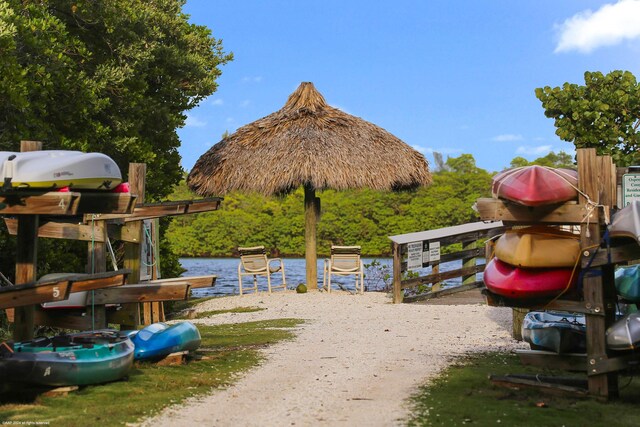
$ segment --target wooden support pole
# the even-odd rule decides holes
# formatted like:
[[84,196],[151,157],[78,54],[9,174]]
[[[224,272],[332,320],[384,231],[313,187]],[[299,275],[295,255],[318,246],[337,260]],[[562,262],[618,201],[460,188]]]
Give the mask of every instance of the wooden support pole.
[[[134,235],[137,239],[137,243],[133,242],[125,243],[124,268],[133,270],[129,277],[129,283],[139,283],[140,277],[140,265],[142,234],[142,225],[141,221],[136,221],[125,224],[130,235]],[[136,163],[132,163],[129,166],[128,178],[132,194],[137,194],[136,205],[144,203],[146,168],[146,164]],[[122,314],[127,316],[129,320],[125,320],[125,323],[121,324],[121,329],[136,329],[141,325],[142,321],[140,317],[140,305],[136,303],[124,305],[122,310]]]
[[[578,177],[578,186],[581,192],[589,196],[590,202],[600,204],[602,199],[612,200],[612,196],[604,193],[609,193],[600,182],[602,175],[601,169],[602,165],[596,155],[596,150],[592,148],[577,149]],[[607,323],[606,316],[598,315],[586,315],[587,363],[593,365],[596,361],[607,357],[605,334]],[[603,287],[603,275],[590,275],[588,271],[583,280],[583,289],[585,302],[605,313],[607,309]],[[606,373],[604,374],[590,375],[588,379],[589,393],[596,397],[607,399],[617,396],[618,390],[616,373]],[[583,249],[600,244],[600,226],[597,219],[587,225],[583,224],[581,228],[581,245]],[[586,204],[588,200],[580,194],[580,204]],[[583,256],[583,268],[588,261]],[[607,269],[603,269],[603,274],[608,273]]]
[[315,190],[311,184],[304,184],[305,227],[305,252],[306,274],[306,283],[308,291],[314,291],[318,290],[317,281],[317,253],[316,238],[317,216],[318,207],[317,206],[317,199],[315,196]]
[[[106,272],[107,254],[107,250],[105,242],[107,237],[107,229],[105,221],[97,221],[93,220],[88,223],[91,230],[91,234],[92,240],[88,243],[87,252],[87,261],[86,272],[92,274]],[[104,305],[95,305],[95,290],[90,290],[87,296],[87,308],[86,315],[91,318],[92,329],[102,329],[107,327],[106,309]]]
[[[462,261],[463,265],[462,266],[463,269],[467,268],[476,267],[476,257],[470,257],[468,258],[463,258]],[[471,275],[466,275],[462,277],[462,285],[472,284],[476,282],[476,273]],[[477,248],[477,240],[472,240],[463,242],[463,250],[469,250]]]
[[[37,251],[39,215],[20,215],[18,218],[18,232],[16,254],[16,285],[34,281],[36,280],[37,270]],[[33,339],[34,325],[35,306],[16,307],[14,315],[14,323],[13,336],[14,340],[19,341]],[[38,151],[42,149],[42,142],[38,141],[21,141],[21,152]]]
[[404,294],[402,288],[402,264],[401,249],[401,245],[394,242],[392,243],[393,263],[393,302],[396,304],[402,303]]

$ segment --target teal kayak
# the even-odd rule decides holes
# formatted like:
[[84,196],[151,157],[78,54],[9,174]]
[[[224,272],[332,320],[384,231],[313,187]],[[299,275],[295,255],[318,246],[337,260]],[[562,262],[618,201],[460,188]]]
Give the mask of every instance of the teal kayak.
[[618,267],[615,272],[615,286],[618,294],[624,299],[631,302],[640,302],[640,265],[631,265],[633,266],[622,267]]
[[147,360],[160,359],[172,353],[183,351],[194,351],[200,346],[201,338],[199,331],[195,325],[189,322],[182,322],[171,325],[162,322],[158,322],[150,325],[138,331],[129,331],[122,333],[130,338],[135,347],[134,358],[137,360]]
[[52,386],[83,385],[104,383],[118,380],[127,376],[133,364],[133,343],[126,337],[122,337],[116,330],[103,330],[60,335],[49,338],[39,338],[29,341],[13,343],[1,343],[0,348],[0,377],[9,382],[18,382]]

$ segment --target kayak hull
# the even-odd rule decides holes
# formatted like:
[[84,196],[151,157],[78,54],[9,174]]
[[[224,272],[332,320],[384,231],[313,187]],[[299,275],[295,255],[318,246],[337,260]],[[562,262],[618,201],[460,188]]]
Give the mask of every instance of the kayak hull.
[[624,300],[635,303],[640,302],[640,266],[639,264],[626,267],[618,267],[615,272],[615,285],[617,292]]
[[134,346],[128,338],[119,336],[118,331],[96,331],[49,338],[42,338],[31,341],[15,343],[13,347],[13,353],[4,350],[0,358],[0,375],[8,381],[53,386],[84,385],[112,382],[126,377],[132,367]]
[[612,350],[624,351],[625,350],[634,350],[640,347],[640,312],[635,312],[624,316],[607,329],[606,334],[606,339],[607,347]]
[[529,343],[532,349],[538,350],[541,349],[558,353],[582,353],[586,351],[586,327],[584,315],[558,312],[546,312],[534,311],[526,314],[522,326],[522,337],[524,341]]
[[122,179],[121,173],[116,163],[109,157],[101,153],[85,153],[77,151],[55,150],[43,150],[45,151],[22,152],[0,152],[0,175],[5,183],[9,179],[11,187],[17,189],[37,189],[41,190],[68,187],[73,190],[111,190],[121,183]]
[[148,326],[138,331],[123,332],[130,337],[135,347],[135,354],[134,356],[136,360],[150,360],[162,358],[174,352],[187,351],[194,351],[200,346],[201,338],[199,331],[195,325],[189,322],[181,322],[170,326],[162,321]]
[[532,268],[560,268],[573,267],[577,262],[580,256],[580,245],[579,236],[550,227],[531,227],[523,229],[509,230],[497,239],[495,245],[495,254],[498,259],[506,263],[517,267]]
[[510,169],[496,175],[492,181],[492,192],[494,197],[504,199],[527,206],[537,206],[561,203],[572,200],[576,200],[578,196],[577,189],[577,172],[569,169],[543,167],[543,166],[534,165],[520,168]]
[[514,299],[531,299],[556,296],[564,292],[575,288],[577,274],[572,274],[574,269],[568,268],[536,269],[527,269],[515,267],[494,258],[487,265],[484,272],[484,282],[488,290],[495,294]]

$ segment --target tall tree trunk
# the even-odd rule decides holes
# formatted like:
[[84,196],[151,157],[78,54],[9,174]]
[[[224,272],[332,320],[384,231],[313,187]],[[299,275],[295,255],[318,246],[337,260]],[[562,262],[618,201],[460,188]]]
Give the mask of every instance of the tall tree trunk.
[[317,218],[316,213],[318,209],[316,205],[317,201],[315,194],[315,189],[309,184],[304,184],[305,223],[305,250],[306,272],[306,283],[308,290],[317,290],[317,261],[316,238],[316,228]]

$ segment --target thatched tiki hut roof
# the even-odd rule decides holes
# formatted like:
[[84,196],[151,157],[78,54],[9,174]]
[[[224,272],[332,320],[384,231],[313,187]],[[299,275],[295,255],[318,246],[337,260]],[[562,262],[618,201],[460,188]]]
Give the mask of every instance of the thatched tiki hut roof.
[[311,83],[303,83],[290,96],[283,108],[263,118],[240,128],[233,134],[225,138],[200,157],[188,176],[188,186],[202,196],[221,195],[233,190],[254,191],[267,195],[287,193],[301,186],[305,187],[307,284],[310,290],[317,286],[315,238],[315,191],[331,188],[339,190],[365,187],[382,190],[395,190],[427,185],[432,181],[424,156],[387,131],[371,123],[330,106]]

